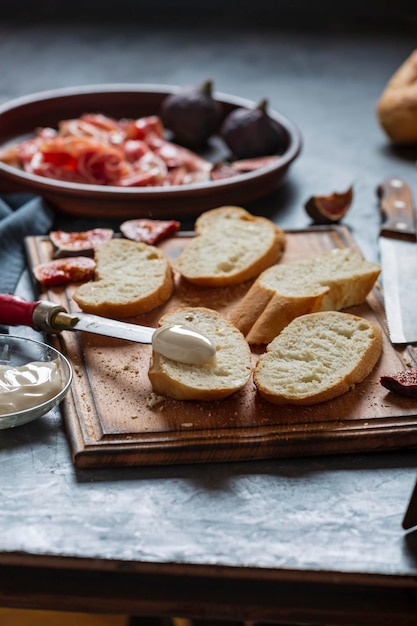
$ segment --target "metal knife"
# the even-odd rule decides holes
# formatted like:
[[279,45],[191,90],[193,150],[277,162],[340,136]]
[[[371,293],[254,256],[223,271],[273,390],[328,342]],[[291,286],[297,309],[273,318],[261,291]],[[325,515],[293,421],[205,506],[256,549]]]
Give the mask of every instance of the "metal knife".
[[409,529],[417,525],[417,481],[415,486],[408,505],[402,522],[403,529]]
[[163,326],[156,329],[83,313],[68,313],[62,306],[46,301],[30,302],[15,296],[7,294],[0,294],[0,323],[12,326],[22,325],[31,327],[37,330],[50,333],[58,333],[63,330],[80,331],[146,344],[152,344],[154,350],[166,357],[183,363],[200,365],[213,362],[216,351],[215,347],[209,338],[202,334],[182,325]]
[[391,178],[386,180],[378,186],[377,191],[380,201],[380,209],[383,221],[379,236],[379,244],[382,272],[382,280],[388,329],[391,342],[395,344],[413,343],[417,341],[417,255],[416,220],[411,191],[407,183],[398,178]]

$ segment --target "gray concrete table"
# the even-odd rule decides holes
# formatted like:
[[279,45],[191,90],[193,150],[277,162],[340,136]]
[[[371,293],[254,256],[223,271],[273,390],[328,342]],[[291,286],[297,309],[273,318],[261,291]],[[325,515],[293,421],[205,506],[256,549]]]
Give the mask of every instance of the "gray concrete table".
[[[414,450],[242,463],[78,471],[72,464],[60,413],[55,411],[30,425],[0,433],[0,605],[40,608],[119,612],[148,615],[174,615],[284,623],[409,625],[417,623],[417,542],[415,533],[405,533],[400,525],[416,479],[417,456]],[[128,82],[187,85],[212,77],[217,90],[255,100],[266,95],[272,107],[293,118],[303,133],[304,148],[280,191],[246,208],[273,218],[283,228],[305,227],[310,223],[302,205],[312,193],[330,189],[342,174],[355,182],[355,200],[345,222],[368,259],[378,259],[376,242],[379,220],[374,189],[381,180],[393,175],[406,179],[417,194],[416,152],[390,148],[375,118],[375,103],[388,78],[416,45],[412,34],[300,30],[296,29],[229,27],[203,23],[192,27],[147,25],[137,20],[125,25],[0,24],[0,101],[49,88],[95,83]]]

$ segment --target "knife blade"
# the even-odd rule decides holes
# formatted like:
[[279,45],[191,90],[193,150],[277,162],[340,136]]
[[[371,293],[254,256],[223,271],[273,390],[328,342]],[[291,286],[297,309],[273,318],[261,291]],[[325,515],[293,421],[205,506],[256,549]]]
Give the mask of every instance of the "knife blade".
[[407,530],[417,525],[417,481],[413,491],[403,519],[402,524],[403,528]]
[[77,331],[82,331],[144,344],[152,344],[153,349],[167,358],[188,364],[201,365],[212,362],[215,356],[216,348],[208,337],[194,329],[179,325],[165,326],[156,329],[149,327],[119,321],[85,313],[68,313],[62,306],[46,301],[40,301],[30,302],[18,297],[7,294],[0,294],[0,323],[12,326],[22,325],[31,327],[40,331],[52,333],[58,333],[64,330]]
[[380,230],[378,243],[379,243],[386,317],[390,339],[393,344],[413,343],[417,341],[417,255],[416,220],[411,190],[407,183],[398,178],[391,178],[386,180],[378,186],[377,191],[380,201],[380,210],[383,221]]

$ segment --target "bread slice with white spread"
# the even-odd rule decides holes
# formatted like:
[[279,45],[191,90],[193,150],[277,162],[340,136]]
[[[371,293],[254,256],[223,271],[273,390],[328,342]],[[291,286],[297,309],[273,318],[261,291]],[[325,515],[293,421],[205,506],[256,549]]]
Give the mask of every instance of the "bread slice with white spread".
[[276,265],[264,271],[258,278],[246,294],[230,313],[229,318],[234,325],[241,330],[250,344],[267,344],[297,316],[318,311],[339,310],[363,303],[378,277],[380,270],[379,264],[366,261],[359,252],[352,248],[339,248],[305,259]]
[[195,236],[187,245],[173,264],[180,274],[192,283],[208,287],[224,286],[241,283],[257,276],[268,267],[275,263],[281,258],[285,245],[285,233],[270,220],[266,218],[254,216],[241,207],[226,206],[204,212],[195,223]]
[[212,363],[201,365],[184,364],[167,358],[153,351],[152,359],[148,374],[154,392],[181,400],[200,400],[207,401],[220,400],[240,390],[247,384],[252,372],[251,352],[248,344],[241,333],[228,321],[216,311],[203,307],[190,307],[178,309],[163,316],[160,321],[160,326],[180,324],[202,333],[210,339],[216,348],[215,358]]
[[330,400],[347,392],[367,377],[377,363],[382,351],[382,333],[380,327],[365,319],[348,313],[330,311],[302,315],[292,321],[267,347],[266,352],[259,357],[254,373],[254,382],[261,396],[271,403],[278,404],[310,405]]
[[83,311],[107,317],[122,318],[133,317],[151,310],[166,302],[170,297],[174,288],[172,269],[168,259],[164,252],[154,246],[122,239],[113,239],[100,245],[95,251],[96,271],[94,280],[84,283],[73,293],[73,298]]

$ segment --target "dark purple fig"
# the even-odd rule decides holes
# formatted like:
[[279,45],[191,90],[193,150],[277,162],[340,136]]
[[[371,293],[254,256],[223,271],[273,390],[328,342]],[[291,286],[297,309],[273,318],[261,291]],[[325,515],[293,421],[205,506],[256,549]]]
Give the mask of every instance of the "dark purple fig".
[[346,192],[336,192],[326,195],[317,195],[310,197],[304,206],[307,213],[313,220],[314,224],[324,225],[339,222],[345,216],[349,209],[353,199],[353,187],[351,186]]
[[397,394],[409,397],[417,397],[417,370],[401,371],[391,375],[385,375],[381,376],[380,381],[381,385],[390,391]]
[[287,144],[287,139],[285,130],[279,123],[268,115],[267,108],[268,103],[265,98],[256,107],[252,109],[241,107],[235,109],[228,114],[221,127],[220,134],[225,143],[237,158],[242,159],[271,155],[285,151]]
[[166,97],[161,105],[160,116],[165,127],[173,133],[175,142],[185,145],[198,147],[204,145],[208,139],[212,135],[219,129],[223,115],[222,106],[212,97],[212,80],[207,80],[201,85],[184,88],[177,92]]

